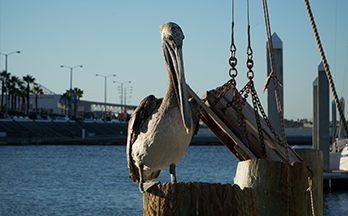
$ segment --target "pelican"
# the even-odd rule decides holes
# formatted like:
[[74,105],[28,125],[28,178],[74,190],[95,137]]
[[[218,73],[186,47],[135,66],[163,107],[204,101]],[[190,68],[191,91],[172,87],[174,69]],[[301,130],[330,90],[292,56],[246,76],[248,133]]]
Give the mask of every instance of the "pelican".
[[139,190],[144,194],[144,183],[148,189],[152,184],[144,182],[155,180],[159,175],[161,170],[170,167],[169,170],[172,185],[177,182],[175,171],[177,165],[183,156],[192,139],[197,132],[199,127],[199,104],[193,99],[188,100],[184,71],[182,52],[182,48],[184,36],[180,27],[175,23],[169,22],[160,26],[161,31],[162,49],[163,56],[168,75],[168,88],[164,98],[157,99],[154,95],[150,95],[142,100],[138,107],[135,110],[129,122],[127,138],[127,160],[130,173],[130,177],[133,183],[139,182]]

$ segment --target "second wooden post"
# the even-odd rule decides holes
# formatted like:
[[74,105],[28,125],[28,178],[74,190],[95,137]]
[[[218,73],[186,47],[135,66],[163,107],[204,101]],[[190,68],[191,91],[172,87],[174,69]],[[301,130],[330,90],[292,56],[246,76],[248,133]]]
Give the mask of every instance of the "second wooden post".
[[247,187],[255,189],[258,201],[259,215],[303,215],[307,215],[307,202],[306,198],[307,180],[307,164],[303,162],[295,162],[290,165],[284,162],[260,159],[254,159],[240,162],[238,164],[234,183],[239,185],[242,188]]

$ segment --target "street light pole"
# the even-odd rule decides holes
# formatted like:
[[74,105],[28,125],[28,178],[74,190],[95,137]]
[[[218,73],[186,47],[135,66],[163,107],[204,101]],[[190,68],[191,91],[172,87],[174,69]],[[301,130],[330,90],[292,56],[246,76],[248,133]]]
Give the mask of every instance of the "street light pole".
[[[126,110],[127,97],[126,96],[127,88],[130,88],[131,91],[133,90],[133,87],[131,86],[124,88],[124,102],[125,100],[124,105],[125,106],[124,110]],[[131,93],[133,92],[131,92],[129,92]]]
[[73,69],[77,67],[83,67],[82,65],[78,65],[73,67],[70,67],[65,65],[61,65],[61,69],[63,67],[70,68],[70,89],[69,93],[70,99],[69,114],[69,118],[72,119],[72,77]]
[[123,101],[123,84],[126,83],[131,83],[131,81],[121,82],[114,81],[113,83],[117,83],[121,84],[121,102],[122,112],[124,112],[125,108],[123,105],[124,104]]
[[[6,54],[0,53],[0,54],[5,56],[5,86],[4,84],[5,92],[6,102],[5,113],[7,118],[8,112],[8,96],[7,91],[8,93],[7,89],[8,87],[7,83],[8,85],[7,81],[8,82],[7,78],[8,70],[7,72],[8,68],[7,64],[8,62],[8,56],[15,53],[20,53],[20,51],[16,51]],[[2,104],[1,105],[2,107]]]
[[116,77],[116,74],[114,74],[106,76],[100,74],[96,74],[96,76],[100,76],[105,78],[105,85],[104,100],[104,122],[106,122],[106,109],[107,93],[107,78],[112,76]]

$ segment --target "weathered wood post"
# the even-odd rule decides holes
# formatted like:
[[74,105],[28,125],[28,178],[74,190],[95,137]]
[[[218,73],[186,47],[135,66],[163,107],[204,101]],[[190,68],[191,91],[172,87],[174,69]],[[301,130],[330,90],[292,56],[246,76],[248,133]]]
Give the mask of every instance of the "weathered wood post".
[[319,149],[318,144],[318,77],[316,77],[313,82],[313,119],[312,137],[312,145],[313,149]]
[[[343,123],[344,125],[343,120],[343,119],[340,118],[340,127],[338,131],[338,138],[344,138],[344,130]],[[343,110],[345,110],[345,101],[343,97],[341,97],[340,101],[342,111]]]
[[257,199],[255,190],[248,188],[241,190],[239,186],[235,185],[215,183],[214,184],[195,182],[179,182],[173,185],[166,182],[164,185],[158,184],[150,188],[143,196],[143,216],[164,215],[164,216],[185,215],[233,215],[237,216],[244,215],[258,215]]
[[[277,105],[275,95],[274,85],[273,80],[272,80],[269,85],[267,92],[267,114],[272,126],[278,134],[281,134],[281,130],[279,117]],[[275,32],[274,32],[271,37],[272,37],[273,51],[274,55],[275,66],[276,65],[277,78],[280,82],[283,85],[283,45],[281,40]],[[267,51],[267,77],[271,72],[271,67],[270,63],[268,46],[268,42],[266,43]],[[283,103],[284,105],[283,96],[283,91],[284,85],[283,88],[279,89],[281,105],[283,112],[283,116],[284,114],[284,109]]]
[[[296,153],[307,163],[313,173],[313,176],[311,176],[311,172],[307,175],[313,177],[313,193],[312,191],[313,197],[313,202],[316,216],[322,216],[323,214],[323,154],[320,150],[310,149],[295,149]],[[308,216],[313,215],[312,212],[310,193],[307,192],[307,214]]]
[[318,139],[318,143],[319,151],[320,149],[323,153],[323,167],[324,171],[329,172],[330,170],[330,156],[329,151],[330,153],[329,144],[330,146],[329,131],[329,103],[330,105],[329,98],[329,85],[326,73],[322,62],[321,62],[318,67],[318,90],[317,88],[318,94],[317,93],[318,101]]
[[307,164],[303,162],[295,162],[290,165],[290,164],[279,161],[275,161],[262,159],[254,159],[240,162],[239,161],[234,182],[242,188],[249,187],[255,189],[257,194],[259,213],[259,215],[266,215],[264,216],[275,215],[279,216],[282,215],[295,215],[293,216],[302,215],[306,215],[307,207],[306,197],[307,181]]
[[[336,140],[337,121],[336,112],[336,104],[334,99],[332,102],[331,108],[332,114],[332,128],[331,132],[332,136],[332,143],[333,145]],[[335,148],[334,144],[332,147]]]

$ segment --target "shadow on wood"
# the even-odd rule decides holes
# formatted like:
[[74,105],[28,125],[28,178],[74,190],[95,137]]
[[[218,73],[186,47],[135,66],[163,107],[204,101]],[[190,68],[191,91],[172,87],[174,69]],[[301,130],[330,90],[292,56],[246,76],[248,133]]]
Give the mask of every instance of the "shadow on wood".
[[[316,216],[322,216],[323,214],[323,152],[319,150],[311,149],[295,149],[295,150],[308,165],[309,166],[313,173],[313,202]],[[312,215],[312,209],[311,204],[310,193],[307,193],[307,215]],[[311,176],[309,172],[308,174],[310,176]]]
[[[238,114],[234,108],[228,108],[227,104],[233,100],[233,94],[231,90],[227,91],[221,99],[222,100],[217,100],[223,88],[219,88],[206,92],[201,100],[192,90],[188,85],[187,88],[188,94],[195,99],[202,108],[200,117],[203,122],[230,151],[241,161],[250,159],[263,158],[274,160],[287,162],[286,157],[286,151],[283,145],[280,144],[280,140],[276,138],[277,133],[273,133],[262,116],[259,116],[265,146],[266,157],[263,153],[262,145],[259,139],[259,134],[257,124],[255,118],[255,113],[252,107],[247,102],[243,102],[241,107],[243,114],[249,141],[249,147],[241,141],[243,137],[238,125]],[[290,162],[303,161],[291,148],[287,147],[290,159]]]
[[234,182],[242,188],[246,187],[255,189],[257,194],[258,202],[259,214],[267,216],[270,215],[285,215],[287,216],[291,215],[295,216],[300,215],[307,215],[307,203],[306,199],[307,179],[307,164],[303,162],[295,162],[290,165],[290,164],[279,161],[275,161],[264,159],[254,159],[240,162],[239,161]]
[[238,185],[214,183],[214,184],[195,182],[179,182],[173,185],[169,183],[164,183],[163,186],[159,184],[149,189],[143,196],[143,216],[162,215],[168,216],[177,215],[233,215],[237,216],[244,215],[258,215],[257,198],[255,190],[250,188],[246,188],[242,191]]

